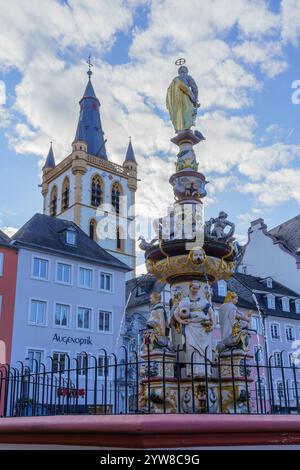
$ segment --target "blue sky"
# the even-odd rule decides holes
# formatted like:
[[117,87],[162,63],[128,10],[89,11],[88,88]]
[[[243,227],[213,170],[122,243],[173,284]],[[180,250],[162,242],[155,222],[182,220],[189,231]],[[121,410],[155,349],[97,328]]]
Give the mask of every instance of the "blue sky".
[[183,4],[175,0],[154,1],[112,0],[27,1],[16,0],[0,6],[0,227],[10,233],[43,207],[40,193],[41,168],[52,139],[57,162],[68,155],[75,132],[79,109],[78,103],[86,84],[86,58],[90,53],[93,58],[93,84],[101,103],[102,124],[108,141],[107,147],[110,159],[119,163],[123,161],[128,141],[131,134],[139,167],[140,185],[137,195],[138,213],[141,219],[146,207],[151,215],[162,215],[166,207],[172,203],[172,193],[166,182],[173,171],[176,151],[170,140],[173,130],[165,110],[165,95],[167,86],[176,73],[175,59],[185,57],[191,74],[198,84],[201,106],[196,127],[203,132],[207,140],[196,148],[200,168],[210,182],[205,209],[207,218],[224,209],[236,224],[239,238],[244,242],[250,221],[262,216],[270,228],[300,213],[300,139],[299,126],[300,104],[292,104],[292,83],[299,78],[300,0],[265,1],[261,0],[236,0],[232,4],[224,0],[186,0]]

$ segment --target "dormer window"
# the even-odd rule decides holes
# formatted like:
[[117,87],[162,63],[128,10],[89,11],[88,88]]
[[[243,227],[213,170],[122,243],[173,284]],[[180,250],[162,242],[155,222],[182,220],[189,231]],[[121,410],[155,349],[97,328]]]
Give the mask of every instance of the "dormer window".
[[282,310],[286,312],[289,312],[290,311],[290,307],[289,300],[287,297],[284,297],[281,299],[282,303]]
[[223,280],[219,281],[218,282],[218,295],[222,297],[225,297],[227,293],[227,285],[225,281]]
[[267,295],[267,305],[269,309],[275,309],[275,297],[272,295]]
[[272,287],[272,278],[267,278],[266,283],[267,281],[267,287],[272,289],[273,285]]
[[76,231],[73,229],[69,229],[67,230],[66,231],[66,243],[70,245],[76,245]]
[[299,313],[300,315],[300,299],[296,299],[298,300],[295,300],[295,309],[296,313]]

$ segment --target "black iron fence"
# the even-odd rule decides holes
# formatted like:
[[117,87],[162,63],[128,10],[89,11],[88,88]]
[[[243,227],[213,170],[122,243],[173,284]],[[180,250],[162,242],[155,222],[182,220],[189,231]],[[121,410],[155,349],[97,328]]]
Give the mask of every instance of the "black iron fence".
[[257,354],[255,358],[233,351],[218,356],[212,361],[208,360],[207,355],[195,362],[194,352],[189,363],[182,362],[182,351],[178,349],[176,353],[163,352],[154,356],[149,349],[142,357],[136,352],[129,352],[123,347],[123,357],[119,360],[115,354],[109,354],[105,351],[101,358],[84,353],[84,361],[78,358],[72,359],[67,355],[59,361],[55,361],[50,356],[48,364],[40,363],[36,360],[32,361],[31,367],[20,361],[13,367],[6,364],[0,365],[0,417],[57,415],[66,414],[115,414],[162,413],[238,413],[257,414],[280,413],[300,413],[300,368],[294,364],[287,361],[284,352],[275,358],[271,356],[266,363],[262,363],[262,358]]

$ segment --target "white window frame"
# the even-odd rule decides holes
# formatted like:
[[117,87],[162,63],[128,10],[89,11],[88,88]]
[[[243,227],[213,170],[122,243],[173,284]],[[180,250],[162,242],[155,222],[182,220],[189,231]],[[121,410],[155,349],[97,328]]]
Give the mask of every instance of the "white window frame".
[[[274,295],[273,294],[269,294],[265,297],[267,297],[267,305],[268,309],[275,310],[276,308],[276,299]],[[272,300],[272,306],[270,302],[270,301]]]
[[[73,229],[69,228],[65,230],[65,243],[70,246],[76,246],[77,244],[77,233],[75,229]],[[74,243],[69,241],[68,240],[68,235],[72,235],[74,238]]]
[[[48,282],[50,279],[51,261],[51,259],[47,257],[39,255],[34,254],[33,256],[32,254],[31,265],[31,278],[35,280],[46,282]],[[42,278],[34,275],[34,259],[39,259],[45,261],[47,261],[48,265],[47,274],[47,278]]]
[[45,363],[46,351],[46,349],[44,348],[39,348],[35,346],[33,347],[28,346],[27,348],[26,346],[26,353],[25,358],[28,358],[29,360],[29,351],[42,352],[42,358],[41,363]]
[[269,288],[273,288],[273,282],[272,278],[267,278],[266,283],[267,283],[267,287]]
[[[103,308],[99,308],[98,310],[97,323],[97,329],[98,333],[100,333],[108,335],[112,335],[113,333],[113,312],[112,310],[108,310]],[[100,331],[99,324],[100,311],[111,314],[110,315],[110,329],[109,331],[101,330]]]
[[[78,275],[77,279],[77,283],[78,287],[85,289],[92,290],[93,290],[94,286],[94,269],[89,266],[85,265],[78,265],[78,271],[77,275]],[[84,269],[87,270],[92,271],[92,278],[91,287],[83,285],[80,284],[80,269]]]
[[255,319],[257,323],[257,328],[257,332],[258,334],[262,332],[261,331],[260,318],[258,316],[254,315],[252,316],[251,317],[251,329],[256,329],[256,328],[253,328],[252,321],[253,320]]
[[[221,297],[225,297],[227,294],[227,283],[223,280],[219,280],[217,286],[218,284],[218,295]],[[223,288],[224,290],[224,295],[223,292]]]
[[[276,393],[278,401],[280,401],[282,403],[283,400],[284,402],[284,386],[282,380],[277,380],[276,383]],[[282,395],[280,398],[279,391],[279,385],[282,384]]]
[[[63,350],[57,349],[53,349],[52,348],[51,353],[52,360],[55,358],[53,357],[55,353],[61,354],[65,354],[69,356],[71,361],[71,358],[70,351]],[[66,368],[63,373],[62,371],[62,375],[66,375],[65,374],[67,370]],[[56,373],[55,371],[54,374],[59,374],[59,369]],[[72,369],[72,364],[70,360],[70,366]],[[52,361],[51,363],[52,366]]]
[[[81,331],[89,331],[89,332],[93,331],[93,308],[88,306],[81,305],[77,305],[76,308],[76,325],[76,330]],[[87,328],[82,328],[78,327],[78,316],[79,310],[80,308],[90,310],[90,326],[87,330]]]
[[0,276],[1,278],[4,274],[3,275],[4,271],[4,253],[1,252],[0,255]]
[[[281,301],[282,305],[282,310],[285,312],[290,312],[290,301],[288,297],[282,297]],[[286,307],[288,308],[285,308]]]
[[300,299],[296,299],[298,300],[295,300],[295,312],[298,314],[300,314]]
[[[270,322],[270,331],[271,341],[272,341],[276,342],[281,341],[281,334],[280,323],[276,322],[272,322],[271,324]],[[278,338],[274,338],[272,334],[272,325],[276,325],[278,329],[279,336]]]
[[[114,293],[114,277],[113,272],[104,270],[99,270],[98,277],[98,287],[101,292],[110,293],[110,294]],[[111,282],[110,290],[105,289],[101,288],[101,275],[106,275],[110,276]]]
[[[294,325],[289,324],[285,324],[284,326],[285,330],[285,337],[286,341],[294,341],[295,339],[295,329]],[[294,338],[290,339],[287,337],[287,328],[291,328],[292,333],[293,337]]]
[[[276,350],[272,352],[272,354],[274,358],[273,367],[278,368],[282,366],[283,365],[281,359],[281,351],[277,350]],[[277,361],[276,362],[276,357],[278,358],[279,356],[280,361],[281,362]]]
[[[70,329],[71,327],[71,318],[72,304],[66,303],[68,302],[58,301],[54,301],[53,316],[53,326],[54,328],[65,329]],[[56,309],[57,305],[61,305],[68,306],[69,308],[69,313],[68,322],[67,326],[61,325],[57,325],[55,322]]]
[[[29,299],[28,318],[28,325],[38,327],[44,327],[42,328],[48,327],[48,318],[49,302],[48,300],[35,297],[30,297]],[[41,302],[46,303],[45,319],[45,323],[43,324],[38,324],[30,321],[31,313],[31,307],[32,301]]]
[[[75,352],[75,357],[76,361],[78,361],[78,356],[85,357],[87,361],[87,367],[86,374],[83,374],[82,371],[84,368],[85,367],[80,367],[81,365],[80,363],[78,368],[79,374],[78,372],[79,377],[84,378],[85,378],[87,374],[87,377],[89,377],[89,372],[90,372],[88,368],[89,366],[89,356],[82,352],[82,351],[80,352]],[[75,374],[76,374],[76,369],[74,370]],[[77,364],[77,362],[75,363]]]
[[256,364],[256,353],[259,349],[260,353],[258,355],[259,358],[258,363],[259,365],[263,364],[263,349],[261,345],[255,344],[254,346],[253,344],[253,349],[254,361]]
[[[62,260],[56,260],[55,271],[55,283],[61,284],[67,286],[72,286],[73,284],[73,273],[74,265],[70,263],[68,263]],[[69,266],[71,268],[70,277],[70,283],[58,280],[58,265],[61,264]]]
[[[105,355],[103,354],[98,354],[97,357],[97,377],[101,380],[105,380],[105,374],[101,375],[99,374],[100,370],[99,362],[99,358],[103,358],[105,361]],[[109,355],[107,355],[108,363],[108,371],[107,378],[108,380],[112,379],[112,373],[113,369],[112,364],[112,357]],[[101,366],[104,367],[104,366],[105,365]]]

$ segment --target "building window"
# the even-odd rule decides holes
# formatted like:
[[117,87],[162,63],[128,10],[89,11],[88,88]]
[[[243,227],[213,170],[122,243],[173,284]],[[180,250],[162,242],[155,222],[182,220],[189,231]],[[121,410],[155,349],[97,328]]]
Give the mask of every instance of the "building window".
[[296,384],[293,380],[292,385],[292,393],[293,399],[296,399],[298,396],[298,401],[300,397],[300,393],[299,382],[296,382]]
[[252,329],[259,333],[260,331],[260,322],[258,317],[254,316],[252,316],[251,319],[251,329]]
[[79,353],[81,354],[77,354],[77,370],[79,375],[85,376],[87,375],[88,367],[88,358],[87,354],[85,354]]
[[66,370],[66,366],[68,365],[68,361],[67,359],[68,353],[64,352],[54,352],[53,355],[53,361],[52,365],[53,369],[52,368],[53,373],[57,373],[60,372],[63,374],[64,374]]
[[2,309],[2,296],[0,293],[0,319],[1,321]]
[[111,292],[112,290],[112,274],[103,272],[101,272],[100,275],[100,289],[103,290]]
[[95,175],[92,179],[91,188],[91,204],[93,207],[97,207],[101,205],[102,203],[103,188],[103,184],[101,179],[99,175]]
[[70,307],[69,305],[61,304],[57,303],[55,306],[55,326],[66,327],[70,326],[69,325],[70,313]]
[[227,293],[227,285],[225,281],[221,280],[222,281],[218,281],[218,295],[222,297],[225,297]]
[[80,307],[78,308],[77,317],[77,327],[78,329],[89,330],[91,329],[91,310],[90,308]]
[[257,398],[260,399],[265,399],[265,387],[264,380],[262,379],[256,381],[256,390]]
[[273,282],[272,284],[272,279],[271,278],[267,278],[267,286],[268,288],[272,288]]
[[272,295],[268,295],[267,298],[267,304],[269,309],[275,309],[275,297]]
[[89,225],[89,236],[92,240],[96,241],[96,235],[97,221],[96,223],[95,219],[91,219]]
[[100,310],[99,312],[98,331],[100,332],[111,333],[112,331],[112,312],[108,311]]
[[59,262],[57,264],[56,281],[62,283],[67,284],[71,284],[71,275],[72,267],[71,265]]
[[275,367],[280,367],[282,366],[281,353],[279,352],[274,352],[274,363]]
[[285,328],[286,335],[286,339],[289,341],[293,341],[295,339],[295,335],[294,328],[293,326],[287,325]]
[[286,312],[289,312],[290,310],[290,308],[289,299],[285,297],[283,298],[282,299],[282,310]]
[[255,345],[253,349],[254,353],[254,357],[255,363],[258,362],[258,364],[262,364],[263,362],[263,356],[262,347],[257,345]]
[[76,243],[76,231],[73,229],[70,229],[66,230],[66,243],[70,245],[75,245]]
[[111,375],[111,359],[109,356],[99,355],[98,358],[98,376],[101,377],[110,377]]
[[48,276],[49,262],[48,260],[42,258],[34,257],[33,260],[33,266],[32,273],[33,277],[39,279],[44,280],[48,280]]
[[3,272],[4,260],[4,254],[2,253],[0,253],[0,276],[3,276]]
[[124,251],[124,246],[123,242],[124,240],[122,228],[118,225],[117,224],[116,233],[116,246],[117,250]]
[[41,364],[43,361],[43,354],[44,354],[43,350],[33,349],[29,349],[28,352],[28,365],[30,369],[30,370],[35,372],[37,370],[39,373]]
[[280,338],[279,325],[277,324],[271,324],[271,338],[274,340],[279,340]]
[[79,270],[79,286],[81,287],[88,288],[92,288],[93,282],[93,270],[88,268],[80,267]]
[[57,214],[57,186],[54,186],[52,189],[50,196],[50,215],[52,216],[56,216]]
[[69,179],[70,178],[66,177],[63,182],[62,189],[62,196],[61,207],[61,211],[62,211],[66,210],[69,206],[69,200],[70,186]]
[[31,324],[40,325],[46,325],[46,320],[47,302],[45,301],[35,300],[31,300],[30,307],[30,322]]
[[300,313],[300,301],[295,301],[295,309],[296,313]]
[[278,382],[277,385],[277,389],[278,399],[283,399],[284,395],[283,383],[282,382]]
[[116,214],[120,214],[120,204],[121,188],[119,184],[118,183],[114,183],[112,187],[112,191],[111,202]]

